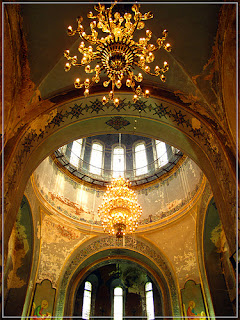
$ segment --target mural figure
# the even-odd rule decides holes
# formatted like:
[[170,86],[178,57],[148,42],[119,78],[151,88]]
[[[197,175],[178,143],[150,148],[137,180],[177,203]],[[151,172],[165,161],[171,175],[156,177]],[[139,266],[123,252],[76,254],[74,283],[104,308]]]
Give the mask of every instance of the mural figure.
[[51,317],[53,313],[53,309],[55,294],[56,289],[52,288],[52,283],[47,278],[40,283],[37,283],[32,306],[31,313],[30,315],[32,320],[43,319],[51,319]]
[[195,307],[195,303],[194,301],[190,301],[189,304],[187,311],[187,314],[188,320],[192,320],[195,319],[196,316],[201,318],[198,319],[200,320],[206,320],[206,315],[204,311],[201,311],[201,313],[196,313],[194,309]]
[[183,289],[181,289],[181,291],[183,302],[183,309],[184,315],[188,320],[192,320],[197,318],[202,320],[206,320],[206,309],[203,298],[200,284],[196,284],[194,280],[187,280],[185,284]]
[[48,311],[46,314],[43,314],[43,309],[49,308],[48,307],[48,301],[46,300],[42,300],[41,305],[40,305],[36,307],[35,303],[33,303],[33,307],[34,311],[33,315],[33,319],[39,319],[37,318],[47,319],[51,319],[51,315]]
[[187,311],[187,315],[189,320],[195,319],[191,317],[193,316],[195,317],[197,315],[194,311],[195,306],[195,302],[194,301],[190,301],[189,304]]

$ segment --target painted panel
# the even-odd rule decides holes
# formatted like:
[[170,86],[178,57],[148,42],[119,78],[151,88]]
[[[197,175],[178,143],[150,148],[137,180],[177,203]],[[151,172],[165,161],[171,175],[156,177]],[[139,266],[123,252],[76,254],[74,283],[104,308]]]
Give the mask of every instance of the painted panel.
[[51,282],[48,280],[43,280],[41,284],[37,283],[36,286],[33,302],[32,304],[30,316],[34,319],[40,318],[43,319],[51,319],[52,313],[53,315],[53,311],[55,296],[55,291],[56,291],[52,286]]
[[33,250],[33,225],[31,209],[25,196],[24,196],[19,210],[17,216],[16,220],[8,245],[9,250],[4,272],[5,288],[5,306],[4,315],[9,316],[21,316],[29,282],[29,279],[31,271]]
[[182,300],[183,304],[183,308],[184,316],[186,316],[188,320],[196,319],[195,318],[196,316],[200,318],[197,319],[203,320],[207,319],[206,315],[206,311],[204,303],[200,284],[196,284],[193,280],[188,280],[185,284],[185,285],[184,289],[181,289]]

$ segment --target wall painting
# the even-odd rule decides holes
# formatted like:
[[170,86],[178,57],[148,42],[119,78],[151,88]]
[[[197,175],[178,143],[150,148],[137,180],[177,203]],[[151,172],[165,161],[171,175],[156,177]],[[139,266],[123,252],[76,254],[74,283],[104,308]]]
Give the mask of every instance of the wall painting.
[[198,317],[199,320],[205,320],[209,318],[206,315],[206,310],[205,305],[203,299],[202,292],[200,284],[196,284],[194,280],[188,280],[185,284],[184,288],[182,290],[181,288],[181,293],[183,305],[183,312],[185,317],[186,315],[186,319],[191,320],[196,318],[194,317]]

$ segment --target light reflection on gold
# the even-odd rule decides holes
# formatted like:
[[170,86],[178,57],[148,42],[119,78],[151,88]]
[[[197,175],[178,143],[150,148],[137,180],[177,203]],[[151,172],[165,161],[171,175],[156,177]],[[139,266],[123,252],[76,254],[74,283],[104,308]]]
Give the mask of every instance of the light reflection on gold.
[[101,219],[104,231],[112,235],[116,235],[117,238],[122,238],[126,233],[130,233],[134,232],[138,225],[138,221],[143,211],[137,201],[137,197],[135,192],[129,188],[129,182],[122,177],[118,177],[120,178],[113,179],[111,185],[107,187],[107,191],[104,195],[102,204],[98,208],[98,213]]
[[[105,9],[105,6],[100,3],[93,8],[99,13],[95,15],[91,12],[88,13],[88,18],[93,20],[90,24],[91,34],[86,34],[82,25],[83,17],[77,17],[77,29],[73,30],[72,26],[68,26],[68,35],[73,37],[77,32],[82,40],[79,45],[78,50],[82,55],[78,63],[78,56],[70,56],[70,50],[65,50],[64,55],[67,60],[65,67],[65,71],[69,71],[72,66],[83,67],[87,74],[95,73],[91,79],[87,78],[81,82],[80,78],[77,78],[74,83],[75,88],[84,88],[84,96],[87,97],[90,92],[89,90],[92,85],[99,82],[101,72],[107,75],[108,80],[103,82],[104,87],[110,86],[109,95],[102,98],[102,103],[105,104],[111,99],[116,107],[119,105],[119,98],[115,98],[114,88],[120,89],[123,83],[134,91],[133,101],[136,102],[141,96],[147,98],[150,94],[149,90],[143,91],[140,85],[136,84],[142,82],[143,78],[142,72],[135,75],[133,71],[136,66],[149,75],[159,77],[164,83],[165,79],[164,73],[168,71],[169,67],[168,62],[164,61],[162,69],[157,65],[152,72],[148,64],[153,62],[155,58],[154,52],[163,47],[167,52],[171,52],[171,45],[165,42],[168,32],[167,30],[163,30],[161,38],[157,38],[156,44],[149,43],[152,37],[152,31],[146,29],[145,36],[138,39],[138,41],[133,40],[133,36],[136,30],[140,30],[145,28],[145,21],[153,18],[153,14],[149,12],[143,14],[139,11],[140,5],[136,3],[132,6],[133,14],[126,12],[123,16],[118,12],[113,13],[113,9],[117,2],[115,1],[110,8]],[[99,37],[99,32],[108,34],[104,37]],[[96,61],[95,67],[90,65],[92,61]],[[85,42],[91,45],[86,46]]]

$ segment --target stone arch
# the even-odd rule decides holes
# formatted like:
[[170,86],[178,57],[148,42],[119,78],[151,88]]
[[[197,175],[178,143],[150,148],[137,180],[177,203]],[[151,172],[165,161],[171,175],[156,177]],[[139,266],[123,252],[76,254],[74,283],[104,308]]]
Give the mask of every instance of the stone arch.
[[77,248],[68,260],[63,269],[59,280],[58,291],[55,308],[55,316],[59,318],[70,315],[65,314],[68,310],[67,306],[71,303],[66,297],[72,296],[71,289],[78,276],[86,273],[89,267],[95,264],[116,259],[134,259],[135,262],[140,264],[151,270],[153,273],[153,277],[156,277],[165,297],[165,311],[168,315],[176,317],[181,316],[181,306],[177,280],[170,264],[160,251],[146,241],[137,237],[126,236],[124,240],[116,242],[115,238],[109,236],[107,237],[101,237],[89,240],[79,251]]
[[[226,148],[221,139],[221,133],[206,119],[176,103],[158,98],[152,98],[147,101],[132,103],[130,94],[121,95],[122,100],[117,109],[109,104],[103,106],[98,95],[94,95],[87,98],[79,98],[55,105],[48,113],[41,114],[25,128],[18,139],[18,143],[10,158],[5,170],[5,248],[7,247],[7,243],[25,187],[30,175],[43,159],[60,146],[74,139],[89,135],[109,133],[115,133],[122,128],[125,133],[136,134],[147,136],[162,140],[180,149],[194,160],[206,175],[211,185],[228,241],[231,254],[235,249],[235,233],[234,235],[236,193],[234,171]],[[14,192],[15,202],[10,201]]]

